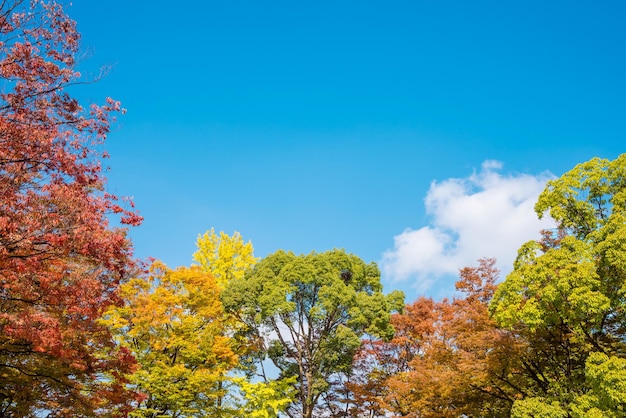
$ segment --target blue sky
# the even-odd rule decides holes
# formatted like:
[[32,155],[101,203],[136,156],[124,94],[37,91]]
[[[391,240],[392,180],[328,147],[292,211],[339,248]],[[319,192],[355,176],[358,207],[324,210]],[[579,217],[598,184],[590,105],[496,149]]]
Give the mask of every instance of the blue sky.
[[452,294],[455,271],[479,257],[497,256],[506,273],[518,247],[540,228],[531,207],[544,182],[595,156],[612,159],[625,151],[626,135],[626,7],[623,2],[541,1],[512,2],[462,1],[250,2],[108,0],[75,2],[68,10],[81,31],[84,56],[80,69],[88,77],[97,75],[102,66],[112,66],[104,78],[77,91],[82,100],[100,102],[107,96],[120,100],[127,111],[108,138],[110,191],[132,196],[146,221],[131,232],[138,257],[157,257],[171,266],[190,265],[197,235],[213,227],[231,234],[236,230],[252,242],[260,258],[280,249],[303,253],[341,248],[381,265],[385,290],[404,289],[409,302],[422,293],[439,297]]

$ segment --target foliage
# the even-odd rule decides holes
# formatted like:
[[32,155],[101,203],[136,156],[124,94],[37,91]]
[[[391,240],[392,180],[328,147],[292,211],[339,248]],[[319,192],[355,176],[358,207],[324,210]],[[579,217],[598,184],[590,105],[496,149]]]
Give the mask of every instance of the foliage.
[[386,341],[376,338],[368,338],[364,339],[354,359],[352,372],[346,384],[347,388],[352,394],[352,400],[349,410],[350,416],[360,416],[383,417],[392,412],[401,416],[409,413],[410,406],[406,403],[404,398],[410,390],[403,383],[411,369],[410,362],[423,351],[424,336],[432,332],[434,321],[437,315],[435,309],[436,303],[430,298],[420,298],[404,308],[403,312],[392,315],[391,320],[395,333],[393,339]]
[[349,373],[352,365],[352,359],[361,342],[360,338],[365,334],[377,335],[386,338],[393,337],[393,327],[389,324],[390,312],[401,307],[403,296],[399,291],[387,296],[383,295],[378,269],[375,264],[367,264],[357,257],[339,249],[326,252],[298,256],[281,250],[263,259],[241,279],[231,280],[224,293],[223,298],[227,310],[234,312],[265,340],[265,351],[267,356],[279,370],[281,378],[297,377],[297,401],[287,409],[288,416],[312,417],[321,396],[331,393],[330,383],[336,375]]
[[567,418],[568,415],[559,403],[558,401],[546,399],[541,397],[528,397],[516,402],[511,413],[511,417],[516,418]]
[[79,36],[74,23],[55,2],[10,0],[0,3],[0,78],[2,85],[0,96],[0,416],[31,416],[45,413],[62,415],[91,415],[125,411],[133,394],[125,390],[123,375],[132,370],[134,361],[126,350],[115,346],[108,330],[97,323],[97,319],[108,306],[121,303],[115,290],[133,268],[132,249],[123,229],[110,228],[108,220],[112,214],[120,214],[122,224],[137,225],[142,221],[137,214],[122,207],[116,197],[105,192],[100,160],[104,155],[97,151],[105,139],[114,113],[121,110],[118,102],[108,99],[104,106],[92,106],[87,110],[65,90],[80,79],[74,65]]
[[168,269],[161,262],[154,262],[147,278],[135,278],[120,287],[126,302],[125,306],[112,308],[107,313],[103,322],[113,329],[121,345],[132,351],[141,366],[130,378],[131,384],[146,395],[132,416],[142,417],[165,416],[206,416],[215,410],[215,399],[223,394],[215,392],[215,382],[237,363],[237,357],[231,347],[231,339],[224,334],[223,310],[216,281],[211,275],[202,271],[199,267]]
[[626,404],[626,359],[614,356],[609,357],[608,355],[598,352],[592,352],[587,359],[585,368],[586,380],[591,390],[576,399],[576,403],[572,406],[573,416],[578,417],[598,417],[615,418],[624,416],[624,407]]
[[[214,276],[218,285],[222,290],[233,280],[243,278],[245,271],[252,267],[257,261],[253,254],[253,247],[250,241],[245,243],[242,236],[237,232],[230,236],[222,231],[218,234],[212,229],[197,238],[197,250],[193,256],[195,262],[206,272]],[[224,332],[232,337],[233,347],[239,358],[237,369],[249,372],[251,360],[258,350],[258,343],[245,324],[232,314],[224,313]],[[215,382],[215,392],[222,394],[216,398],[216,405],[215,416],[241,416],[250,414],[250,408],[243,405],[237,394],[243,390],[242,385],[246,381],[239,378],[233,379],[233,375],[223,374]],[[262,400],[253,400],[255,395],[267,397],[273,386],[260,384],[256,386],[247,386],[244,399],[251,404],[262,404]],[[274,403],[276,398],[271,398]]]
[[230,281],[242,279],[245,271],[255,264],[257,260],[253,254],[253,247],[251,242],[244,243],[242,236],[237,232],[230,236],[222,231],[218,234],[212,229],[201,236],[198,237],[197,244],[198,249],[194,254],[193,259],[200,265],[204,271],[211,273],[216,279],[219,286],[223,289]]
[[234,379],[244,396],[245,402],[239,411],[240,415],[253,418],[275,418],[289,406],[295,395],[295,389],[296,377],[294,376],[288,378],[272,380],[266,382],[262,381],[253,383],[243,378],[238,378]]
[[391,319],[397,333],[391,341],[367,341],[361,348],[356,365],[359,369],[356,380],[350,386],[355,395],[355,416],[367,413],[373,416],[386,416],[390,413],[400,416],[411,416],[416,413],[421,417],[451,417],[466,416],[499,417],[507,415],[518,392],[514,388],[519,385],[515,376],[515,357],[520,348],[513,335],[497,328],[488,313],[488,304],[496,287],[498,272],[494,267],[495,259],[481,259],[478,267],[467,267],[461,270],[461,276],[456,286],[464,296],[438,302],[422,297],[406,307],[403,313],[395,314]]
[[515,402],[513,416],[539,416],[537,411],[543,408],[546,416],[622,416],[626,404],[620,396],[615,396],[607,389],[614,385],[621,388],[626,378],[626,371],[623,367],[626,355],[626,297],[626,153],[613,161],[596,158],[578,165],[558,179],[550,181],[534,207],[540,217],[547,211],[558,223],[558,231],[546,232],[541,242],[529,242],[520,249],[514,270],[500,286],[491,305],[494,318],[503,326],[510,328],[526,342],[527,348],[522,357],[523,371],[529,383],[525,390],[525,399]]
[[449,302],[420,298],[391,320],[397,332],[391,341],[366,340],[357,357],[349,384],[354,400],[351,416],[391,416],[449,417],[468,416],[495,417],[616,417],[625,415],[626,367],[625,303],[626,283],[626,154],[613,161],[595,159],[580,165],[559,179],[549,182],[535,206],[540,217],[547,211],[558,222],[558,230],[544,232],[541,241],[525,243],[521,248],[513,270],[502,284],[496,286],[497,276],[492,260],[481,260],[479,267],[463,269],[457,287],[464,295]]

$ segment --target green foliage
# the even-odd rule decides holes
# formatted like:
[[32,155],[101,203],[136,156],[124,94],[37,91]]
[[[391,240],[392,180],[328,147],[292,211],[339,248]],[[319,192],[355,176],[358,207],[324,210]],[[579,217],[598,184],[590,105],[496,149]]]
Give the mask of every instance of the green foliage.
[[603,227],[611,220],[611,216],[615,214],[623,215],[626,203],[626,154],[622,154],[614,161],[598,158],[594,158],[587,162],[579,164],[573,169],[558,179],[548,182],[547,187],[539,197],[535,209],[541,218],[546,211],[559,223],[559,227],[567,230],[568,234],[580,239],[587,239],[590,234],[597,235]]
[[575,404],[572,409],[575,417],[594,417],[615,418],[624,416],[626,411],[626,359],[614,356],[609,357],[608,355],[598,352],[593,352],[588,357],[586,363],[585,372],[588,385],[590,389],[588,392],[578,397]]
[[554,417],[563,416],[622,416],[626,399],[623,399],[624,371],[626,352],[626,200],[626,153],[613,161],[595,158],[578,166],[558,179],[550,181],[534,207],[540,217],[549,212],[559,226],[556,231],[545,233],[542,242],[528,242],[521,248],[513,271],[499,287],[490,306],[491,312],[500,325],[513,330],[528,346],[522,358],[523,374],[527,376],[526,398],[514,403],[513,416],[525,417],[536,416]]
[[[528,253],[523,261],[518,260],[517,267],[500,287],[497,294],[500,299],[493,309],[494,316],[503,326],[511,326],[515,324],[523,324],[532,330],[562,322],[573,327],[583,323],[589,326],[599,326],[607,309],[610,305],[610,300],[601,290],[602,285],[593,257],[592,246],[588,243],[567,235],[557,247],[548,249],[544,254]],[[540,248],[534,243],[535,250]]]
[[340,250],[300,255],[279,251],[263,259],[241,279],[232,280],[224,290],[223,301],[228,311],[236,313],[260,336],[264,336],[267,343],[266,354],[280,371],[283,377],[297,376],[298,402],[291,408],[299,408],[303,417],[310,417],[320,397],[331,390],[332,376],[350,371],[353,357],[361,342],[361,338],[365,333],[389,339],[394,333],[389,321],[391,311],[401,306],[403,297],[399,291],[387,296],[383,295],[379,270],[375,264],[367,264],[357,257]]

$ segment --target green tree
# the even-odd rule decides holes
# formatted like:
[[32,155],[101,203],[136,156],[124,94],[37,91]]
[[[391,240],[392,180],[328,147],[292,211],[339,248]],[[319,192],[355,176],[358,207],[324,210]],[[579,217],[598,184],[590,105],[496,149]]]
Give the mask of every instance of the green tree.
[[626,351],[626,153],[612,161],[596,158],[578,165],[558,179],[549,182],[534,207],[540,218],[547,212],[557,223],[558,229],[545,233],[542,241],[525,243],[521,248],[513,270],[498,288],[490,307],[492,314],[499,324],[512,330],[526,341],[528,347],[522,358],[523,372],[528,379],[523,399],[515,402],[512,415],[519,417],[542,416],[624,416],[626,404],[623,396],[614,396],[608,389],[615,385],[623,385],[626,380],[626,371],[623,367]]
[[361,337],[366,334],[387,338],[393,337],[393,328],[389,323],[391,311],[403,308],[403,293],[395,291],[386,297],[382,292],[379,270],[374,263],[367,264],[356,256],[340,250],[298,256],[281,250],[263,259],[241,279],[233,279],[226,288],[222,297],[227,310],[235,313],[265,341],[265,354],[281,372],[279,378],[296,377],[297,400],[286,411],[289,416],[313,417],[320,401],[326,400],[325,413],[334,414],[331,382],[336,381],[337,376],[350,372],[354,355],[361,344]]
[[147,277],[133,279],[121,286],[121,292],[126,301],[124,306],[111,308],[101,321],[111,328],[116,335],[120,345],[132,351],[139,363],[139,369],[129,377],[131,385],[146,396],[131,416],[142,417],[204,417],[215,412],[215,399],[223,395],[214,384],[237,363],[237,357],[232,348],[232,339],[225,334],[223,310],[215,278],[198,267],[170,269],[160,262],[154,262]]

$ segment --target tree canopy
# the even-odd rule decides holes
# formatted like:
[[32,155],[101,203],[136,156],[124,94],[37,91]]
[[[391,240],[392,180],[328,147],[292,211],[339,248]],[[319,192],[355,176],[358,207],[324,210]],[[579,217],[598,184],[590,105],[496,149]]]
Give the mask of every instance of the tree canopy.
[[451,300],[436,301],[423,297],[406,306],[403,312],[393,315],[391,322],[397,332],[391,341],[365,340],[357,356],[354,376],[348,387],[354,394],[351,408],[354,416],[398,416],[443,417],[475,416],[488,417],[508,416],[513,402],[520,393],[516,388],[520,380],[515,375],[516,359],[521,347],[511,333],[497,328],[495,321],[489,317],[488,307],[496,287],[499,271],[494,267],[495,259],[481,259],[478,266],[462,268],[456,287],[462,293]]
[[548,182],[535,207],[539,217],[549,214],[557,223],[557,229],[543,232],[542,239],[522,244],[512,272],[499,284],[492,260],[481,260],[479,267],[462,268],[457,288],[463,296],[438,302],[428,298],[420,298],[391,318],[397,333],[391,341],[365,340],[353,366],[355,372],[349,386],[354,400],[351,407],[355,415],[441,417],[445,416],[518,417],[616,417],[625,415],[626,362],[624,309],[626,280],[626,154],[612,161],[595,158],[579,165],[559,178]]
[[543,232],[541,239],[521,245],[512,271],[501,283],[494,259],[486,258],[460,270],[455,296],[439,300],[421,297],[405,305],[402,291],[383,292],[379,267],[341,249],[299,255],[281,250],[257,260],[251,242],[212,229],[198,237],[193,266],[171,269],[159,261],[135,261],[127,228],[142,223],[132,201],[109,193],[101,164],[108,157],[103,145],[117,114],[124,113],[120,103],[107,97],[102,105],[80,103],[68,88],[84,81],[75,67],[80,35],[60,4],[46,0],[8,0],[0,2],[0,309],[0,417],[118,416],[123,417],[318,417],[415,417],[614,418],[626,416],[626,153],[613,160],[593,158],[547,184],[534,209],[539,217],[552,216],[558,227]]
[[114,330],[120,344],[132,352],[139,362],[139,369],[130,376],[130,384],[145,396],[131,416],[144,417],[167,416],[201,417],[213,414],[216,408],[215,399],[222,396],[215,384],[224,373],[236,365],[238,359],[232,347],[233,341],[223,332],[226,328],[217,283],[213,276],[196,267],[171,270],[159,262],[154,262],[149,276],[130,280],[121,286],[121,292],[126,302],[125,306],[111,308],[106,314],[103,321]]
[[528,348],[523,355],[524,371],[529,379],[525,397],[514,404],[513,416],[623,416],[625,405],[621,397],[606,392],[611,385],[623,386],[626,371],[618,366],[624,362],[626,338],[625,318],[626,258],[626,153],[613,161],[596,158],[578,165],[558,179],[550,181],[538,200],[535,209],[540,217],[547,213],[559,224],[556,230],[546,232],[543,241],[526,243],[520,250],[513,271],[498,288],[490,309],[499,324],[512,330],[528,343]]
[[0,97],[0,414],[4,416],[32,416],[45,412],[55,415],[92,415],[97,411],[124,414],[134,395],[126,390],[124,375],[134,367],[134,360],[127,350],[114,344],[110,332],[96,321],[107,307],[122,303],[116,288],[136,268],[125,228],[114,228],[108,223],[116,218],[126,225],[138,225],[142,218],[105,190],[106,180],[102,174],[101,161],[107,155],[101,149],[115,115],[122,110],[119,103],[109,98],[103,106],[93,104],[86,108],[68,93],[68,87],[78,82],[80,74],[75,69],[79,38],[75,24],[56,2],[11,0],[0,3],[0,76],[3,82]]
[[356,256],[340,250],[332,251],[302,255],[279,251],[263,259],[242,278],[233,280],[224,291],[224,302],[227,310],[235,312],[265,340],[265,354],[279,370],[281,378],[297,377],[298,401],[290,406],[286,412],[291,416],[312,417],[317,406],[322,402],[326,402],[326,408],[332,408],[333,403],[331,386],[334,380],[350,371],[353,357],[361,342],[360,338],[366,334],[389,338],[393,336],[393,328],[389,321],[391,311],[402,308],[403,296],[399,291],[386,296],[382,292],[379,270],[375,264],[367,264]]

